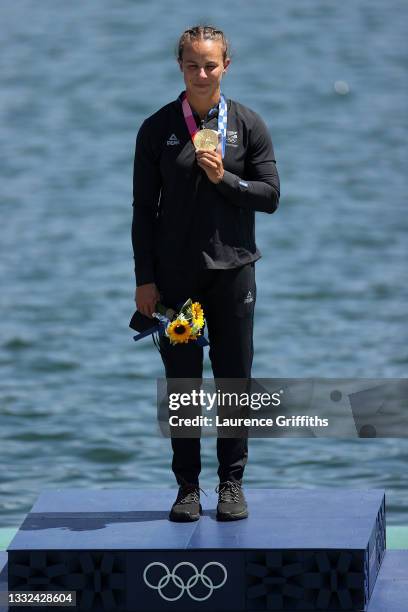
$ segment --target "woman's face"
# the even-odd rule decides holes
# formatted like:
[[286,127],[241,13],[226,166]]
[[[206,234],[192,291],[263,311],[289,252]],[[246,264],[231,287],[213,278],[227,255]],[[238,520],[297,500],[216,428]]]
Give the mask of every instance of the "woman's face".
[[209,98],[219,89],[222,76],[230,62],[229,57],[223,62],[223,51],[222,42],[218,40],[207,40],[202,39],[186,43],[183,50],[183,56],[182,61],[179,61],[180,68],[183,73],[186,90],[195,96],[205,98]]

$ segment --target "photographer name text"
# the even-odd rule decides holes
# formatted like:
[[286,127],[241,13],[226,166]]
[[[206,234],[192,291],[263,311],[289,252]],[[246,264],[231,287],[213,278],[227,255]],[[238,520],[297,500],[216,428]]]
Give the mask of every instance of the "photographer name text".
[[270,417],[266,418],[258,417],[231,417],[227,418],[218,416],[211,417],[200,415],[191,418],[187,417],[180,417],[176,415],[169,416],[169,425],[173,427],[211,427],[215,426],[220,427],[311,427],[328,427],[329,423],[329,419],[316,416],[297,415],[291,416],[278,415],[275,419]]

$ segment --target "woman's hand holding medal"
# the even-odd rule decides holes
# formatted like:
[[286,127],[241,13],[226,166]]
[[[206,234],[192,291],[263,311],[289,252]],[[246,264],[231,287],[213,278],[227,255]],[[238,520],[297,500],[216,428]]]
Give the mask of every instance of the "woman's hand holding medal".
[[207,176],[212,183],[219,183],[222,179],[224,174],[224,170],[221,152],[221,143],[219,143],[218,133],[214,130],[206,129],[198,131],[195,135],[193,140],[196,151],[197,164],[206,172]]

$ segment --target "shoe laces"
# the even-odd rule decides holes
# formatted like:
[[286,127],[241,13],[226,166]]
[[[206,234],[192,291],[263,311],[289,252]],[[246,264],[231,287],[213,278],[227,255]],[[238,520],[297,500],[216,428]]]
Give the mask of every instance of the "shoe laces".
[[222,504],[222,502],[239,502],[240,500],[241,484],[231,481],[226,481],[217,485],[215,490],[219,495],[219,500]]
[[182,504],[199,503],[200,499],[200,495],[199,491],[201,491],[206,495],[205,491],[197,485],[186,484],[182,484],[180,487],[178,496],[177,500],[177,504]]

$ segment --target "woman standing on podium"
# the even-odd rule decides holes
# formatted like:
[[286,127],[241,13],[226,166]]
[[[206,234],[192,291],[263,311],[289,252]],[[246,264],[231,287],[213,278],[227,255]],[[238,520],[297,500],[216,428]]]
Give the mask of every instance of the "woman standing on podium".
[[[255,263],[261,256],[255,242],[255,211],[272,213],[278,208],[280,185],[271,138],[263,119],[254,111],[221,93],[221,81],[230,64],[227,41],[223,32],[210,26],[199,25],[185,31],[179,39],[177,60],[184,78],[185,88],[178,97],[144,120],[137,135],[134,164],[132,241],[135,264],[137,310],[151,318],[158,300],[172,309],[189,298],[203,305],[210,345],[209,355],[214,378],[250,379],[253,356],[253,324],[256,296]],[[249,516],[242,486],[243,475],[248,456],[248,442],[246,438],[217,438],[218,478],[217,520],[237,520]],[[178,494],[169,514],[170,521],[190,521],[199,519],[201,513],[199,475],[201,469],[200,438],[172,437],[172,468],[179,486]],[[201,379],[203,370],[203,348],[193,343],[171,345],[167,336],[160,336],[160,350],[167,378]],[[197,131],[204,128],[219,132],[217,150],[201,150],[194,139]]]

